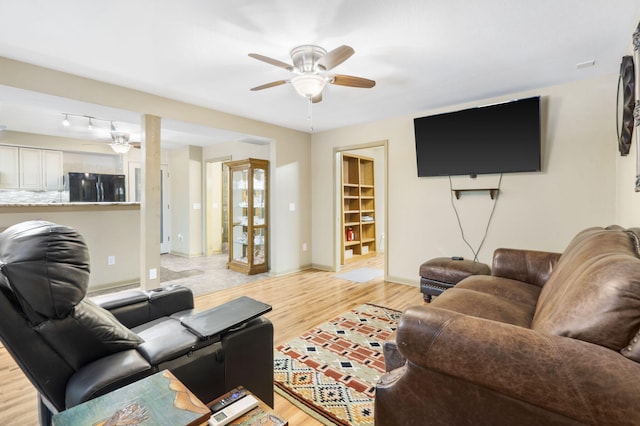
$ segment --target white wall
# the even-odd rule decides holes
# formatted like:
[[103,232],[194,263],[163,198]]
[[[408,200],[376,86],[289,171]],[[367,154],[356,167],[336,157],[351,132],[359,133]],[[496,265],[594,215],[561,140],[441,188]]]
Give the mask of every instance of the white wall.
[[[74,206],[60,206],[24,207],[0,206],[0,230],[15,224],[29,220],[45,220],[55,223],[70,226],[77,230],[84,238],[89,251],[91,273],[88,289],[92,290],[130,284],[139,282],[139,267],[140,257],[138,249],[140,241],[139,236],[140,210],[138,205],[111,205],[107,206],[78,204]],[[114,255],[115,263],[110,265],[107,259]]]
[[[376,122],[317,134],[312,137],[312,181],[313,263],[321,266],[334,265],[335,248],[333,213],[335,209],[333,182],[332,154],[334,147],[348,146],[388,139],[388,224],[386,235],[388,261],[386,274],[393,281],[417,284],[419,264],[433,257],[457,255],[473,259],[472,252],[463,241],[451,204],[451,193],[447,177],[417,178],[413,118],[432,114],[518,98],[542,95],[543,172],[537,173],[505,174],[488,234],[479,255],[479,261],[490,263],[493,251],[499,247],[513,247],[557,251],[562,251],[576,232],[588,226],[612,224],[616,219],[616,160],[617,146],[613,116],[617,76],[611,75],[606,77],[515,94]],[[482,239],[493,205],[488,193],[474,192],[462,195],[455,203],[459,211],[464,232],[473,249],[477,249]],[[487,175],[472,179],[464,176],[452,178],[454,188],[497,186],[499,175]]]
[[616,198],[616,223],[625,227],[640,227],[640,192],[635,192],[636,170],[636,165],[638,149],[638,133],[640,133],[640,127],[636,126],[634,130],[631,149],[627,156],[618,155],[616,161],[617,175]]
[[203,216],[202,185],[202,148],[193,146],[186,146],[169,151],[169,158],[171,218],[171,253],[188,257],[204,255],[202,227]]
[[224,143],[219,143],[203,148],[203,158],[206,160],[222,158],[229,158],[234,161],[251,158],[270,160],[270,144],[256,144],[240,142],[226,142]]
[[223,186],[223,180],[222,176],[223,170],[222,163],[218,161],[212,161],[210,162],[205,162],[205,192],[203,205],[205,217],[205,237],[206,255],[218,254],[223,252],[223,233],[222,229],[229,225],[223,224],[223,192],[227,190]]

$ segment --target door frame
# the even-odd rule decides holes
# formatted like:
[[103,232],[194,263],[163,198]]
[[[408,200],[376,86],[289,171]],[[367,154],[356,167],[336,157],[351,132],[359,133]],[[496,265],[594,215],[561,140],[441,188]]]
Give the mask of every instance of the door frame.
[[[204,234],[203,239],[204,246],[203,251],[207,256],[216,253],[209,253],[210,238],[211,232],[215,232],[215,228],[220,225],[219,229],[223,232],[222,228],[227,226],[224,219],[225,218],[224,214],[225,208],[229,213],[229,206],[225,204],[225,200],[228,205],[228,197],[224,197],[224,192],[229,190],[228,188],[222,187],[220,207],[221,211],[221,224],[213,224],[208,220],[212,203],[209,185],[208,165],[214,163],[221,163],[221,169],[222,173],[227,173],[224,163],[233,159],[230,155],[226,156],[207,159],[203,162],[204,190],[203,200],[204,198],[203,230]],[[222,241],[223,247],[222,253],[224,253],[224,241]],[[222,179],[221,185],[224,181]]]
[[[169,168],[167,164],[161,164],[161,176],[160,180],[161,188],[161,194],[160,198],[162,207],[160,212],[161,216],[160,245],[160,254],[170,253],[171,249],[171,243],[170,239],[171,231],[170,208],[169,191],[170,186],[169,181],[170,176],[169,172]],[[140,177],[141,163],[136,161],[130,161],[128,164],[128,178],[127,197],[130,202],[140,202],[141,181],[139,179]]]
[[334,215],[333,213],[334,221],[334,251],[333,262],[335,271],[340,271],[342,266],[340,263],[340,250],[342,250],[342,216],[341,207],[342,203],[341,194],[341,153],[375,148],[383,148],[383,167],[384,173],[383,180],[385,185],[384,192],[384,276],[384,280],[388,279],[389,239],[389,202],[388,198],[389,192],[388,161],[388,140],[382,140],[373,142],[339,147],[334,147],[333,152],[334,159],[333,163],[334,169]]

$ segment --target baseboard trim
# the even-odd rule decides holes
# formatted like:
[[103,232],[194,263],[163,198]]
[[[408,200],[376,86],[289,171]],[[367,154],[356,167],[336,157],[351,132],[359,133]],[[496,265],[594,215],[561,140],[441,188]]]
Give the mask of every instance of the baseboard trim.
[[319,270],[327,272],[334,272],[336,271],[334,267],[332,266],[316,264],[311,264],[311,266],[310,268]]
[[393,276],[385,276],[385,281],[406,285],[419,288],[420,286],[419,280],[410,280],[405,278]]

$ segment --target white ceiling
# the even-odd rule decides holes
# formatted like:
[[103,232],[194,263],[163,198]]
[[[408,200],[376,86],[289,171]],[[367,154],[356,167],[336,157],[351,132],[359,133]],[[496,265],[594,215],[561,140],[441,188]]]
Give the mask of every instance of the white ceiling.
[[[253,0],[218,1],[206,0],[87,0],[30,1],[0,0],[0,56],[131,88],[182,101],[299,130],[309,131],[308,104],[289,84],[251,93],[248,88],[292,76],[286,70],[249,58],[248,53],[257,53],[290,63],[289,50],[300,44],[318,44],[329,51],[343,44],[352,46],[356,53],[332,71],[376,80],[377,84],[371,90],[328,85],[321,103],[312,105],[313,131],[322,131],[394,116],[417,114],[424,110],[618,72],[621,57],[630,51],[632,34],[640,18],[640,0],[385,0]],[[43,127],[59,126],[63,111],[109,118],[138,126],[138,114],[27,93],[5,87],[0,89],[0,122],[10,130],[48,132]],[[216,138],[237,139],[251,136],[216,132],[179,123],[164,122],[163,131],[191,134],[194,144],[201,145]],[[31,109],[48,108],[51,123],[26,123]],[[576,66],[594,60],[594,66]]]

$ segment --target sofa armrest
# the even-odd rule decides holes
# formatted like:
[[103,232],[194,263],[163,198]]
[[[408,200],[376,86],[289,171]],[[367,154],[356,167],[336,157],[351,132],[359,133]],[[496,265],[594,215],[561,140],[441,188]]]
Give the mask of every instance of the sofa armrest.
[[[594,344],[570,338],[541,333],[533,330],[465,315],[431,306],[414,306],[402,314],[397,333],[397,343],[400,351],[408,360],[405,374],[418,374],[425,369],[439,373],[458,383],[453,388],[460,387],[460,381],[495,394],[500,395],[589,424],[626,424],[631,419],[640,419],[640,406],[634,402],[640,390],[640,364],[627,359],[617,352]],[[441,393],[446,394],[448,390],[440,389]]]
[[500,277],[521,281],[542,287],[546,283],[561,255],[560,253],[529,250],[498,248],[494,253],[492,267],[492,275]]
[[178,312],[194,309],[194,300],[192,291],[185,286],[170,286],[157,288],[149,291],[133,290],[93,297],[90,299],[101,307],[108,310],[123,324],[129,328],[138,326],[164,316],[170,316]]

